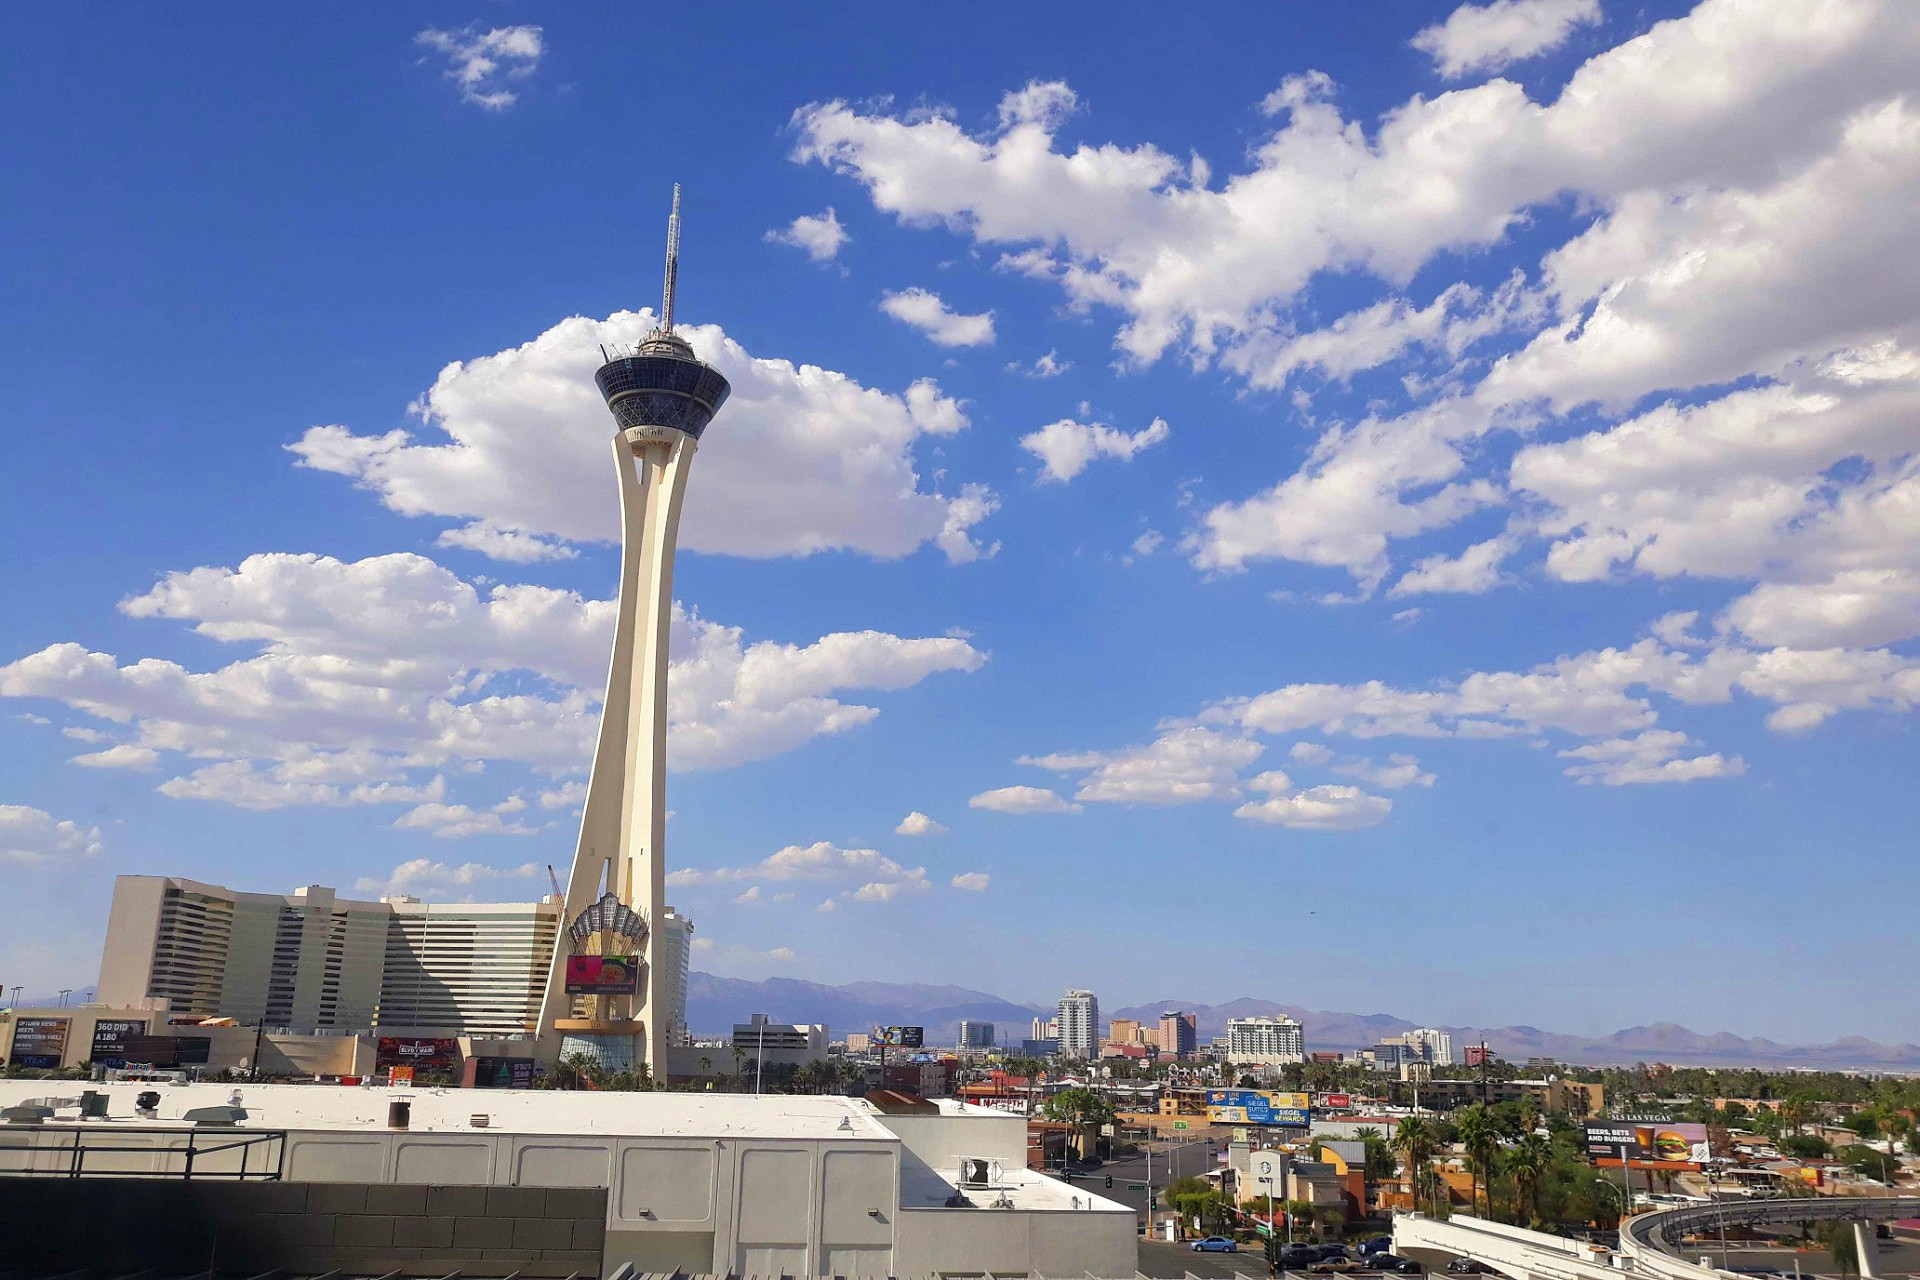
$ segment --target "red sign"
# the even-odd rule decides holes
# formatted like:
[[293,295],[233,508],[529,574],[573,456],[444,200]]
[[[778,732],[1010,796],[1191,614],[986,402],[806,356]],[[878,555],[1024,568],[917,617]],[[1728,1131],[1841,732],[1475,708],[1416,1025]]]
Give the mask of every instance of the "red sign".
[[567,958],[565,980],[566,994],[593,995],[632,994],[637,992],[640,961],[632,956],[575,955]]
[[1347,1093],[1328,1093],[1320,1095],[1319,1103],[1323,1108],[1344,1110],[1351,1109],[1352,1104],[1351,1095]]
[[379,1037],[376,1046],[376,1069],[395,1067],[428,1068],[439,1070],[450,1070],[457,1065],[459,1057],[458,1040],[447,1038]]

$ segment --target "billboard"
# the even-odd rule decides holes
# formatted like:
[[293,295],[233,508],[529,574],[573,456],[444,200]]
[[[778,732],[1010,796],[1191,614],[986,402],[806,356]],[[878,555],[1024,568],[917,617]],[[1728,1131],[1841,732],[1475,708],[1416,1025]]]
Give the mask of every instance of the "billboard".
[[482,1056],[474,1058],[473,1088],[529,1089],[533,1087],[534,1064],[531,1059]]
[[394,1037],[379,1037],[376,1046],[376,1070],[399,1066],[447,1070],[456,1066],[459,1058],[458,1041],[450,1038]]
[[1206,1112],[1209,1122],[1239,1125],[1272,1125],[1307,1127],[1310,1123],[1310,1099],[1307,1093],[1236,1090],[1208,1090],[1206,1097]]
[[11,1061],[18,1066],[39,1069],[55,1069],[61,1066],[65,1053],[70,1019],[64,1018],[46,1018],[24,1017],[17,1020],[12,1045]]
[[601,956],[591,955],[567,956],[565,978],[565,992],[570,995],[602,995],[633,994],[637,992],[641,962],[637,957],[618,955]]
[[129,1059],[128,1044],[136,1038],[144,1036],[148,1029],[147,1019],[98,1019],[94,1026],[89,1061],[115,1068],[123,1067]]
[[1695,1170],[1710,1158],[1706,1125],[1691,1123],[1618,1121],[1614,1122],[1588,1122],[1581,1127],[1590,1160],[1599,1165],[1620,1166],[1623,1151],[1630,1167],[1666,1170]]
[[924,1047],[924,1028],[919,1026],[895,1026],[881,1027],[877,1026],[873,1028],[871,1039],[873,1044],[891,1047],[920,1048]]
[[204,1036],[174,1036],[137,1034],[128,1036],[124,1042],[124,1057],[126,1062],[148,1065],[157,1068],[207,1064],[210,1060],[211,1038]]
[[1351,1109],[1352,1105],[1351,1095],[1347,1093],[1324,1093],[1318,1096],[1317,1105],[1327,1109],[1344,1110]]

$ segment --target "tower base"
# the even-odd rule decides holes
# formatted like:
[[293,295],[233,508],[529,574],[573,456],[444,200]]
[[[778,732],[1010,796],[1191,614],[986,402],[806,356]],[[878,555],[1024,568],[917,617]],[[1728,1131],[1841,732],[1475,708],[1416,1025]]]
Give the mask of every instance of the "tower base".
[[635,1071],[653,1066],[647,1062],[644,1024],[637,1022],[595,1022],[583,1019],[561,1020],[579,1024],[579,1029],[556,1027],[562,1033],[559,1051],[560,1060],[564,1062],[577,1054],[591,1059],[600,1071],[607,1074]]

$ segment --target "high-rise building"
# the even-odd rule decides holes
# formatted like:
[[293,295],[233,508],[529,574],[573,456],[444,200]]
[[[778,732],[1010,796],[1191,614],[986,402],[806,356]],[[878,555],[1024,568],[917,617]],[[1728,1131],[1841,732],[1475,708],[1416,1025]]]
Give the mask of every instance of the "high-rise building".
[[962,1049],[992,1049],[995,1045],[995,1027],[993,1023],[978,1020],[964,1019],[958,1023],[958,1047]]
[[[680,229],[677,186],[669,228],[660,324],[633,349],[607,352],[595,379],[616,424],[611,446],[622,511],[622,563],[612,658],[576,852],[565,895],[562,942],[552,957],[538,1024],[548,1054],[586,1053],[611,1070],[630,1069],[644,1063],[662,1075],[673,1015],[668,991],[665,864],[668,645],[675,543],[688,470],[704,430],[730,394],[730,383],[673,330]],[[600,984],[568,981],[568,958],[575,955],[620,955],[638,960],[626,977]]]
[[1055,1019],[1035,1016],[1031,1023],[1031,1039],[1042,1039],[1055,1038],[1057,1034],[1057,1025]]
[[1097,997],[1092,991],[1073,989],[1064,993],[1058,1004],[1056,1025],[1061,1055],[1069,1059],[1092,1060],[1097,1059],[1099,1046],[1099,1010]]
[[692,1043],[686,1015],[687,995],[690,973],[693,926],[690,920],[669,905],[662,917],[659,959],[665,979],[662,989],[664,1000],[662,1015],[665,1021],[669,1043],[675,1045]]
[[1434,1028],[1422,1028],[1404,1033],[1403,1040],[1410,1048],[1415,1050],[1415,1056],[1431,1066],[1444,1066],[1454,1064],[1452,1040],[1449,1032]]
[[1229,1062],[1237,1064],[1280,1065],[1302,1062],[1306,1058],[1302,1025],[1293,1018],[1283,1015],[1237,1018],[1229,1019],[1226,1025],[1226,1052]]
[[[116,1007],[133,1007],[144,999],[165,998],[171,1012],[302,1031],[400,1029],[486,1036],[526,1035],[535,1029],[561,919],[556,903],[430,904],[403,895],[368,901],[344,899],[325,886],[308,886],[288,894],[251,893],[177,877],[118,876],[103,954],[97,999]],[[684,1027],[690,922],[670,910],[663,918],[663,1003],[674,1027]]]
[[1159,1046],[1163,1054],[1179,1058],[1183,1058],[1195,1052],[1198,1046],[1197,1035],[1197,1015],[1191,1012],[1179,1011],[1165,1011],[1161,1014],[1159,1026]]

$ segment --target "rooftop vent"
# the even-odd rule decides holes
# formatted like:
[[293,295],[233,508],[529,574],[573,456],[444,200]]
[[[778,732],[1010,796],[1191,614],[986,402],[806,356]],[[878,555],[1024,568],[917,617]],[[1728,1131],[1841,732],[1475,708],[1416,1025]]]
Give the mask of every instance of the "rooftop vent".
[[182,1117],[183,1121],[198,1126],[233,1126],[247,1118],[248,1114],[244,1107],[230,1106],[210,1106],[186,1110]]
[[9,1124],[34,1124],[46,1122],[53,1117],[54,1111],[52,1107],[30,1104],[23,1104],[0,1109],[0,1119]]

